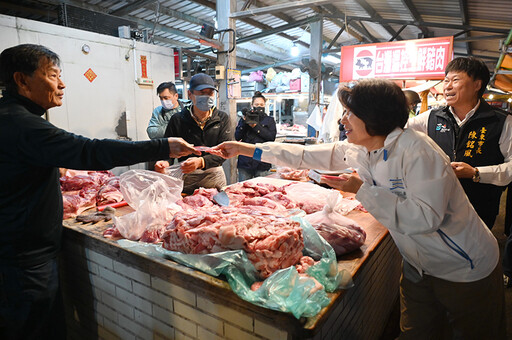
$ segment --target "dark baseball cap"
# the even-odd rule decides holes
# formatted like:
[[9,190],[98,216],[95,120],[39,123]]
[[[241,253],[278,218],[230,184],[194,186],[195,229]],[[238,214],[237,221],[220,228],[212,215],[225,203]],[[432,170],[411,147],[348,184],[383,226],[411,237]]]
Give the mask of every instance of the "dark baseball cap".
[[189,86],[190,91],[195,91],[195,90],[199,91],[208,88],[216,90],[215,85],[213,79],[208,75],[203,73],[200,73],[196,74],[190,79]]

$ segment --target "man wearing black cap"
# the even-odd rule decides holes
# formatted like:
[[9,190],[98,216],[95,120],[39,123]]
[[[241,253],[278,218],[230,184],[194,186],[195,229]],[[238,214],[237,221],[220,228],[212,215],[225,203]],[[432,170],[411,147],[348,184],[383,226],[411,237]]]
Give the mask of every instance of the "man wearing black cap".
[[[223,142],[233,139],[229,116],[224,112],[217,110],[214,106],[215,85],[213,79],[205,73],[199,73],[190,78],[188,96],[193,105],[186,107],[179,113],[172,116],[165,132],[165,137],[181,137],[195,146],[215,146]],[[225,159],[208,153],[203,152],[201,157],[183,157],[178,159],[181,164],[181,169],[185,175],[183,193],[192,194],[194,190],[200,187],[219,189],[226,185],[226,177],[221,166]],[[169,166],[169,161],[158,161],[155,166],[156,171],[163,172],[165,167]]]

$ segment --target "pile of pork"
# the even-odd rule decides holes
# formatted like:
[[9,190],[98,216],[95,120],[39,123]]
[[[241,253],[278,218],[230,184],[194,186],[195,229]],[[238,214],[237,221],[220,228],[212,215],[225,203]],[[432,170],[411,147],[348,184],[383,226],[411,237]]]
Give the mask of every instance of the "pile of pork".
[[[332,190],[322,188],[311,183],[293,183],[282,186],[265,183],[244,182],[231,185],[225,190],[231,202],[228,207],[219,207],[212,196],[219,192],[215,189],[197,189],[193,195],[187,196],[175,203],[178,208],[169,216],[170,220],[166,222],[152,223],[142,232],[122,236],[115,226],[106,230],[103,236],[115,238],[123,237],[133,240],[155,243],[163,241],[163,247],[187,253],[201,254],[233,249],[233,244],[251,254],[253,235],[269,235],[269,239],[264,242],[259,237],[257,242],[272,252],[281,246],[273,241],[277,239],[282,240],[282,235],[287,235],[294,240],[302,239],[297,228],[291,228],[293,232],[282,229],[282,225],[291,226],[297,223],[279,216],[286,216],[295,209],[301,209],[308,214],[306,218],[325,240],[333,247],[336,254],[341,255],[360,248],[365,243],[366,233],[356,222],[343,216],[340,210],[346,213],[358,206],[358,201],[345,199]],[[295,262],[298,255],[294,256],[287,255]],[[273,226],[279,221],[279,229]],[[233,239],[225,235],[237,235]],[[277,251],[277,257],[281,258],[281,253]],[[260,272],[267,273],[264,267]],[[327,201],[331,196],[331,203]],[[274,264],[267,267],[274,268]],[[259,262],[255,261],[257,267]]]
[[302,251],[304,247],[302,231],[299,223],[288,218],[278,216],[270,209],[260,206],[221,207],[217,206],[193,210],[189,209],[177,212],[162,236],[164,248],[190,254],[205,254],[233,250],[244,250],[262,278],[266,278],[276,271],[297,264],[303,256]]
[[86,210],[101,205],[119,202],[123,200],[123,196],[120,190],[119,178],[109,171],[84,171],[68,170],[65,176],[60,178],[60,182],[63,199],[63,219],[74,218]]

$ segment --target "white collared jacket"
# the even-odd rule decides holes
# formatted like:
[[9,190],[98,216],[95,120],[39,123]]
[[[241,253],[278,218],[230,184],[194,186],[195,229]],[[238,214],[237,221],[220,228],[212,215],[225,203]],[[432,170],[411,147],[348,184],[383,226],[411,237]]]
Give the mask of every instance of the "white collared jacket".
[[417,269],[420,275],[426,274],[454,282],[472,282],[486,277],[494,270],[499,260],[499,251],[497,240],[478,216],[470,203],[452,169],[448,158],[440,148],[425,134],[408,129],[404,130],[397,128],[387,136],[383,148],[370,152],[365,148],[344,141],[334,143],[306,146],[281,143],[271,143],[257,144],[256,147],[262,149],[261,160],[269,163],[303,169],[341,170],[350,167],[355,168],[364,183],[360,188],[356,197],[373,216],[388,229],[404,259]]

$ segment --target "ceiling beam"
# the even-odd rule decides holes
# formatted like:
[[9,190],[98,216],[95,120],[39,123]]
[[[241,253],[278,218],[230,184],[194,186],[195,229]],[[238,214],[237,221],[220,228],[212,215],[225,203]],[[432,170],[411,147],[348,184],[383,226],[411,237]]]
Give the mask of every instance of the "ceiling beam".
[[[460,30],[467,30],[487,32],[496,33],[508,34],[509,28],[498,28],[475,26],[465,25],[451,24],[431,22],[423,22],[424,25],[428,27],[436,27],[449,29]],[[348,16],[346,20],[366,21],[378,23],[394,23],[398,24],[407,25],[419,26],[418,22],[405,20],[395,19],[382,19],[376,20],[372,18],[367,17],[353,16]],[[342,18],[344,17],[334,14],[324,15],[327,17]]]
[[280,66],[293,64],[298,63],[302,60],[303,56],[299,57],[298,57],[279,62],[273,63],[274,64],[261,65],[251,69],[246,69],[241,71],[242,74],[247,74],[254,71],[260,70],[267,69],[271,67],[276,67]]
[[311,23],[311,22],[321,20],[321,18],[317,16],[313,16],[302,20],[297,21],[287,24],[274,28],[270,29],[248,36],[237,39],[237,44],[238,44],[260,38],[275,34],[279,32],[304,25]]
[[171,47],[177,47],[192,48],[196,46],[189,44],[176,40],[160,36],[154,34],[153,39],[156,42],[158,42],[171,45]]
[[[477,57],[477,58],[490,60],[494,61],[498,61],[499,57],[496,57],[484,55],[478,55],[473,53],[471,56]],[[454,52],[454,55],[457,56],[463,56],[467,57],[468,55],[464,53],[456,52]]]
[[267,14],[272,14],[298,8],[315,6],[330,3],[334,0],[297,0],[299,1],[294,1],[253,9],[245,9],[247,10],[231,13],[230,18],[235,19],[239,19],[246,18],[252,16]]
[[[241,20],[241,21],[253,26],[259,28],[263,30],[268,29],[272,29],[272,27],[261,23],[253,19],[248,18]],[[212,9],[216,12],[216,4],[211,2],[207,0],[190,0],[192,1],[199,4]],[[283,33],[279,33],[277,34],[291,41],[296,41],[299,37],[290,36],[290,35]],[[309,44],[307,44],[301,41],[297,41],[297,43],[298,43],[305,47],[309,48]]]
[[342,27],[335,36],[331,43],[328,45],[327,49],[329,49],[334,45],[336,41],[343,32],[345,29],[345,27]]
[[[347,33],[353,36],[361,42],[363,42],[363,37],[369,42],[375,43],[380,42],[365,29],[362,28],[358,23],[354,22],[344,22],[343,26],[345,26]],[[331,15],[340,15],[340,19],[344,20],[345,14],[332,4],[327,5],[323,6]],[[354,35],[354,30],[363,36],[359,36],[361,40],[357,38],[358,33]],[[332,20],[332,17],[329,18]]]
[[250,7],[255,0],[246,0],[242,6],[241,9],[242,11]]
[[430,35],[429,31],[426,27],[421,24],[423,24],[423,20],[419,12],[416,7],[412,2],[411,0],[401,0],[405,8],[407,8],[410,13],[411,17],[419,24],[418,28],[422,31],[424,37],[426,38]]
[[472,41],[491,40],[500,39],[504,39],[508,36],[499,34],[498,35],[494,35],[476,36],[468,37],[464,38],[460,38],[454,39],[454,42],[467,42]]
[[408,26],[406,25],[402,25],[402,27],[397,31],[395,35],[390,38],[389,41],[390,42],[396,39],[401,32]]
[[[283,13],[276,13],[272,15],[288,23],[291,23],[295,21],[293,18]],[[256,0],[255,5],[259,7],[263,7],[267,5],[261,3],[261,2]],[[329,44],[332,40],[331,39],[324,35],[323,37],[324,41],[328,42]],[[306,30],[303,31],[306,32]]]
[[[384,19],[376,12],[376,10],[366,2],[366,0],[356,0],[357,3],[369,14],[371,18],[378,20]],[[402,40],[397,33],[388,23],[380,22],[378,23],[393,37],[397,36],[396,37],[397,40]]]
[[[461,13],[461,20],[463,25],[465,26],[469,24],[468,15],[467,5],[466,0],[459,0],[459,4]],[[468,56],[469,55],[471,55],[471,47],[469,42],[467,40],[465,43]],[[469,37],[469,32],[465,33],[466,37]]]
[[133,2],[119,8],[119,9],[108,11],[108,13],[112,15],[121,16],[126,15],[140,8],[145,7],[145,6],[153,3],[157,1],[155,0],[138,0]]
[[[340,20],[334,18],[330,18],[329,21],[330,21],[336,25],[341,29],[342,28],[346,29],[348,25],[344,25],[346,24]],[[314,6],[310,8],[318,14],[322,14],[331,13],[322,7],[318,6]],[[363,42],[365,39],[360,35],[353,30],[351,31],[346,31],[347,33],[359,41],[359,42]]]

